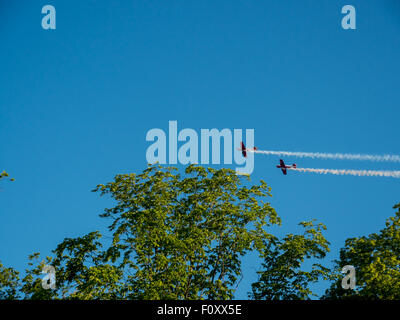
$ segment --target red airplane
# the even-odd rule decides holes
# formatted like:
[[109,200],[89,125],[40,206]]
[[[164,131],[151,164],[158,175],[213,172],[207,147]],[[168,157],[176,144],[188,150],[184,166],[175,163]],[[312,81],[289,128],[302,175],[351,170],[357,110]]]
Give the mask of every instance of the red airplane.
[[242,153],[243,157],[247,157],[247,150],[253,150],[253,151],[257,150],[257,147],[255,147],[251,149],[246,149],[246,148],[243,142],[241,142],[241,148],[237,149],[240,150]]
[[287,175],[287,169],[290,168],[297,168],[297,165],[296,164],[290,165],[286,165],[282,159],[280,159],[280,165],[277,165],[276,167],[281,169],[284,175]]

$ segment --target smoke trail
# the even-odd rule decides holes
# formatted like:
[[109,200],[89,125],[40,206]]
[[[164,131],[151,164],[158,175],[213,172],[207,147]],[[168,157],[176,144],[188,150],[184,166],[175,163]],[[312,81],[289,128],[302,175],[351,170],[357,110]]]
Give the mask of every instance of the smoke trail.
[[259,150],[247,149],[248,152],[260,153],[261,154],[283,156],[291,156],[303,158],[304,157],[313,158],[328,159],[351,160],[357,160],[376,161],[383,162],[381,161],[392,162],[400,162],[400,155],[379,155],[357,154],[353,154],[331,153],[323,153],[301,152],[279,151],[267,151]]
[[372,176],[387,177],[400,178],[400,171],[386,171],[378,170],[380,171],[368,170],[362,170],[330,169],[326,169],[304,168],[288,168],[288,170],[290,170],[302,172],[311,172],[321,174],[347,175],[360,176]]

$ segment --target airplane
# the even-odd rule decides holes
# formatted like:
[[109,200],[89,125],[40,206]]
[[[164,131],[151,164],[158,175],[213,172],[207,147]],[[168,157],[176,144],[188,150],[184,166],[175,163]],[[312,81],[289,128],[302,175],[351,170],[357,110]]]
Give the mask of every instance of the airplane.
[[251,149],[246,149],[246,148],[243,142],[241,142],[241,148],[238,148],[238,151],[239,149],[242,153],[243,157],[245,157],[246,159],[247,155],[247,150],[251,150],[253,151],[257,150],[257,147],[255,147]]
[[287,169],[290,168],[297,168],[297,165],[296,164],[290,165],[286,165],[282,159],[280,159],[280,165],[277,165],[276,167],[281,169],[283,174],[286,175],[287,175]]

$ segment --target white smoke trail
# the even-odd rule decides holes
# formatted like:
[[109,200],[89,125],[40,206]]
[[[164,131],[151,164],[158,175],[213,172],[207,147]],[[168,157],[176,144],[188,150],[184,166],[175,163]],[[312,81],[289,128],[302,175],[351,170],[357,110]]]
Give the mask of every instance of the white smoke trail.
[[353,154],[331,153],[327,153],[299,152],[281,151],[255,150],[251,149],[247,149],[248,152],[260,153],[261,154],[283,156],[291,156],[303,158],[304,157],[312,158],[329,159],[352,160],[358,160],[375,161],[384,162],[382,161],[391,162],[400,162],[400,155],[379,155],[357,154]]
[[336,169],[326,169],[304,168],[288,168],[288,170],[290,170],[302,172],[311,172],[321,174],[347,175],[360,176],[372,176],[387,177],[400,178],[400,171],[386,171],[378,170],[380,171],[368,170],[358,170]]

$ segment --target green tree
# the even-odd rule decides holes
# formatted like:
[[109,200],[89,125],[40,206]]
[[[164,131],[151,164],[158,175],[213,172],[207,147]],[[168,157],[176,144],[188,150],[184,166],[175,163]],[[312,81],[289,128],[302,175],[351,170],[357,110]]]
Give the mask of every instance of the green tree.
[[[387,300],[400,300],[400,204],[396,204],[393,209],[398,209],[394,216],[387,220],[384,228],[378,233],[373,233],[369,235],[356,238],[350,238],[346,240],[345,245],[340,251],[340,259],[335,261],[335,269],[332,271],[335,275],[335,280],[325,294],[323,299],[356,299],[375,300],[382,299]],[[355,267],[356,285],[355,289],[342,289],[341,282],[345,275],[340,272],[345,265],[351,265]]]
[[[326,269],[315,263],[310,271],[301,271],[302,261],[311,258],[322,258],[329,249],[328,243],[322,235],[323,225],[314,226],[313,222],[304,222],[300,224],[305,230],[303,235],[287,235],[282,241],[268,232],[269,227],[281,224],[281,220],[269,203],[270,189],[263,180],[257,185],[247,186],[243,177],[228,169],[217,170],[193,165],[187,167],[182,175],[174,168],[152,165],[140,174],[129,174],[117,175],[111,183],[98,185],[94,191],[114,199],[114,206],[105,210],[100,216],[110,220],[109,236],[102,236],[97,230],[81,237],[64,239],[56,248],[50,257],[41,258],[39,253],[31,254],[25,276],[20,280],[14,269],[0,268],[1,298],[8,299],[213,299],[229,299],[233,297],[241,272],[242,257],[249,252],[257,252],[264,261],[264,269],[259,284],[253,284],[253,298],[284,299],[307,299],[312,293],[307,286],[325,274]],[[44,290],[42,286],[43,269],[45,265],[52,265],[56,271],[56,288]]]
[[112,245],[106,252],[104,256],[105,261],[119,262],[118,268],[131,271],[124,282],[126,297],[134,299],[227,299],[233,296],[233,288],[241,271],[241,256],[252,250],[261,250],[268,235],[264,227],[273,224],[280,224],[280,220],[275,211],[264,198],[270,196],[270,188],[262,180],[260,185],[249,188],[241,185],[241,179],[234,171],[226,169],[215,170],[192,165],[187,167],[183,177],[172,168],[162,168],[158,166],[150,166],[142,174],[118,175],[112,183],[97,186],[96,191],[100,191],[102,195],[109,194],[119,203],[114,208],[106,210],[102,217],[111,218],[113,222],[109,228],[112,233]]
[[[155,166],[149,166],[141,175],[131,174],[117,175],[114,181],[105,185],[98,185],[94,191],[112,197],[117,202],[114,207],[105,210],[101,216],[110,220],[109,230],[112,236],[104,239],[99,232],[92,232],[82,237],[64,240],[54,251],[54,255],[36,263],[32,262],[23,280],[21,291],[26,299],[205,299],[228,299],[233,297],[235,286],[241,273],[241,257],[250,251],[263,251],[265,240],[272,236],[264,230],[269,226],[281,223],[275,211],[266,200],[270,195],[270,189],[265,182],[249,187],[243,185],[243,178],[230,169],[215,170],[192,165],[187,167],[183,176],[174,168]],[[56,270],[56,290],[44,290],[41,286],[41,270],[45,264],[51,264]],[[40,261],[39,254],[34,254],[29,258]]]
[[0,300],[12,300],[20,298],[20,294],[19,290],[20,286],[19,272],[11,268],[5,267],[0,261]]
[[[22,286],[19,288],[25,299],[41,300],[56,299],[77,299],[81,300],[96,299],[120,299],[127,298],[120,291],[123,286],[119,281],[122,277],[122,271],[116,267],[106,263],[104,257],[104,253],[101,249],[102,245],[98,240],[102,237],[98,232],[92,232],[84,236],[72,239],[67,237],[53,252],[55,257],[47,257],[44,259],[40,259],[40,253],[35,253],[29,257],[29,264],[30,268],[26,270],[26,275],[22,280]],[[50,265],[56,268],[56,289],[43,289],[42,284],[42,271],[45,265]]]
[[259,280],[252,284],[252,291],[248,296],[253,299],[280,300],[306,300],[315,295],[310,288],[310,284],[317,282],[321,279],[330,279],[330,270],[317,263],[313,263],[309,271],[304,271],[304,261],[312,259],[323,259],[329,251],[329,243],[325,238],[321,232],[327,228],[322,224],[318,224],[314,227],[313,220],[309,222],[302,222],[298,224],[304,228],[304,233],[300,235],[295,235],[291,234],[287,235],[281,240],[276,237],[270,237],[266,243],[263,256],[264,260],[262,266],[263,270],[257,272],[259,275]]

